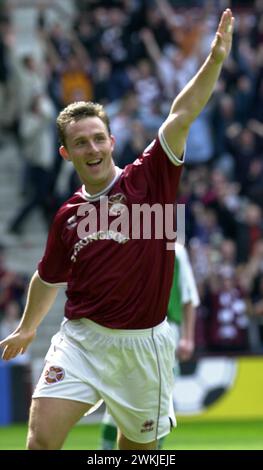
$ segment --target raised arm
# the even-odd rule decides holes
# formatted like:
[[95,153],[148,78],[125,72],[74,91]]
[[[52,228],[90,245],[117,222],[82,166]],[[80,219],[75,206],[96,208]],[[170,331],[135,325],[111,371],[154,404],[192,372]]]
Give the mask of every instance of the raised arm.
[[41,281],[37,272],[32,277],[29,287],[25,309],[19,325],[14,332],[2,341],[0,343],[0,347],[4,348],[2,356],[3,360],[9,360],[15,357],[20,353],[24,353],[35,337],[37,328],[47,314],[54,302],[59,288],[55,287],[49,286]]
[[223,13],[213,42],[211,46],[211,51],[206,60],[197,73],[174,100],[168,117],[162,126],[163,135],[172,152],[179,157],[183,154],[185,143],[191,124],[201,112],[207,103],[211,95],[222,68],[224,60],[228,57],[231,48],[234,22],[231,10],[227,9]]

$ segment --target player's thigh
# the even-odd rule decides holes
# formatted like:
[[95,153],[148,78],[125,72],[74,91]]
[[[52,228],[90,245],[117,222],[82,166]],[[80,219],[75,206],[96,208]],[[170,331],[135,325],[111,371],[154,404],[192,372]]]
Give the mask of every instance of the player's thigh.
[[139,443],[132,441],[128,439],[119,431],[118,432],[118,449],[121,450],[152,450],[157,449],[157,445],[156,441],[154,441],[147,443]]
[[42,397],[40,398],[33,398],[30,411],[29,428],[27,446],[30,449],[59,449],[61,448],[68,433],[75,423],[93,406],[86,403],[64,399],[56,398],[48,398]]

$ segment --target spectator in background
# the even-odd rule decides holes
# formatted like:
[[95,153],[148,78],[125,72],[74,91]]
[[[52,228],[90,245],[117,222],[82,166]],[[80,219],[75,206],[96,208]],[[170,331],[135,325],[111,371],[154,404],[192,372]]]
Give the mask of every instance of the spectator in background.
[[8,304],[14,302],[18,305],[19,313],[20,315],[24,306],[24,297],[28,279],[24,276],[11,271],[6,267],[5,254],[5,249],[3,245],[0,245],[0,319],[3,317]]
[[[0,321],[0,342],[4,338],[12,333],[17,327],[20,321],[21,317],[21,310],[19,304],[15,300],[11,300],[11,301],[7,303],[4,313],[3,317]],[[24,355],[14,358],[11,362],[18,364],[24,364],[29,362],[30,356],[28,350]]]
[[47,78],[45,72],[44,67],[38,63],[33,55],[28,54],[23,56],[19,61],[17,59],[17,64],[21,87],[20,93],[21,107],[22,112],[26,111],[31,107],[32,100],[37,93],[41,94],[46,92],[47,82]]
[[6,35],[8,31],[9,27],[9,23],[8,18],[4,14],[0,12],[0,82],[1,86],[5,85],[7,83],[9,74],[9,70],[8,57],[6,46]]
[[[228,143],[227,136],[227,132],[230,127],[234,123],[236,119],[235,112],[235,105],[234,100],[232,96],[228,94],[220,92],[218,93],[213,102],[212,117],[212,124],[213,128],[214,140],[216,159],[219,160],[229,153]],[[231,160],[229,165],[233,164]],[[230,160],[233,158],[230,155]]]
[[25,112],[21,121],[20,134],[22,142],[23,153],[27,163],[27,181],[29,186],[29,190],[26,194],[27,199],[24,204],[18,211],[10,223],[9,232],[19,235],[22,231],[26,219],[34,208],[40,208],[45,222],[48,228],[51,215],[51,208],[48,202],[49,193],[50,175],[49,171],[53,162],[54,148],[54,138],[51,125],[54,121],[54,108],[51,101],[47,95],[36,95],[32,100],[30,108]]
[[91,14],[88,14],[86,10],[82,15],[78,18],[74,27],[76,34],[80,42],[89,54],[92,60],[96,60],[98,58],[97,49],[99,42],[99,32],[94,23],[92,23],[92,18],[90,18]]
[[131,133],[131,126],[134,120],[138,118],[138,111],[139,105],[137,95],[132,91],[126,94],[121,100],[116,103],[113,109],[109,108],[109,113],[111,116],[111,128],[113,133],[116,137],[117,143],[116,141],[115,154],[116,162],[118,163],[123,153],[123,150],[126,145],[133,137]]
[[[256,277],[252,286],[251,298],[252,300],[252,313],[257,317],[261,317],[259,318],[263,319],[263,269]],[[261,320],[262,326],[263,324]]]
[[174,94],[178,93],[180,89],[184,86],[198,67],[198,61],[195,56],[194,61],[192,61],[188,58],[186,59],[183,55],[180,49],[173,44],[167,44],[163,51],[160,48],[158,43],[155,38],[154,33],[150,29],[144,28],[140,35],[147,52],[155,66],[157,71],[160,83],[162,84],[164,97],[166,101],[169,101]]
[[[5,99],[7,91],[7,82],[9,74],[8,66],[7,53],[5,41],[5,36],[4,32],[5,28],[2,23],[2,18],[0,18],[0,105],[2,109],[5,103]],[[1,138],[6,125],[5,119],[2,118],[0,121],[0,144],[2,139]]]
[[[74,33],[63,35],[63,30],[59,30],[59,38],[62,42],[61,48],[54,40],[53,35],[43,31],[42,34],[42,40],[45,41],[47,58],[48,58],[53,75],[56,80],[56,86],[53,82],[53,88],[57,89],[58,96],[56,98],[59,102],[61,107],[65,106],[70,103],[75,101],[82,100],[88,101],[93,99],[93,84],[91,74],[91,65],[90,56]],[[63,39],[65,39],[67,46],[65,49],[62,45],[64,44]]]
[[142,117],[146,119],[148,115],[152,113],[152,108],[156,100],[160,99],[161,95],[161,91],[159,82],[154,73],[154,70],[150,61],[146,59],[143,59],[137,63],[136,72],[134,76],[134,88],[137,94],[138,104],[143,113]]
[[[134,162],[138,155],[139,149],[146,148],[150,141],[149,137],[144,127],[139,119],[132,121],[130,125],[130,130],[131,132],[124,146],[120,155],[119,162],[120,167],[123,168],[127,165]],[[134,139],[133,135],[136,135],[136,139]]]
[[186,157],[188,164],[193,165],[198,165],[210,162],[214,154],[214,148],[212,138],[211,130],[209,122],[210,112],[207,107],[199,116],[192,127],[189,134],[188,143],[186,151]]
[[238,262],[247,262],[252,255],[255,247],[256,243],[262,240],[263,234],[263,226],[262,211],[260,207],[252,203],[248,203],[244,210],[242,219],[239,222],[237,226],[237,258]]
[[251,78],[246,75],[240,75],[237,80],[234,96],[236,115],[237,120],[242,126],[246,126],[247,122],[251,116],[252,110],[252,105],[254,85]]
[[4,314],[2,319],[0,322],[0,340],[4,339],[5,337],[10,335],[14,329],[16,329],[20,321],[21,315],[20,309],[18,304],[16,301],[12,300],[12,301],[8,302],[5,308]]
[[222,235],[222,230],[219,224],[218,225],[218,220],[217,215],[215,211],[209,208],[205,208],[202,204],[198,203],[192,204],[193,211],[192,213],[195,219],[195,226],[193,235],[199,239],[204,245],[209,245],[213,246],[213,244],[217,242],[222,240],[223,236]]
[[239,189],[238,185],[229,180],[221,170],[216,169],[212,171],[211,176],[211,185],[213,193],[213,198],[211,197],[208,205],[215,211],[219,225],[223,233],[224,237],[236,240],[237,223],[235,216],[240,205],[240,200],[238,195]]
[[[62,62],[67,60],[69,58],[73,51],[72,43],[71,38],[71,34],[63,28],[62,24],[56,22],[52,27],[48,34],[49,38],[48,43],[51,43],[52,48],[54,48],[58,56]],[[46,34],[46,30],[42,29],[42,33]]]
[[61,99],[64,107],[72,102],[81,100],[85,101],[89,101],[93,99],[93,87],[92,82],[87,69],[87,66],[83,67],[83,63],[76,56],[72,54],[67,59],[63,66],[60,79],[61,85]]
[[112,65],[109,59],[105,56],[106,57],[100,57],[96,60],[93,74],[94,80],[94,96],[96,101],[101,102],[104,106],[110,102],[114,101],[120,97],[119,93],[118,84],[114,77],[112,69]]
[[18,138],[19,107],[19,83],[15,68],[15,65],[13,60],[12,53],[14,42],[14,36],[10,17],[4,4],[0,13],[0,106],[2,111],[0,115],[0,139],[5,136],[6,133],[12,135],[16,138]]
[[219,244],[220,260],[220,264],[223,265],[227,265],[233,268],[236,266],[236,255],[237,257],[236,250],[236,245],[234,241],[229,239],[224,239],[220,245]]
[[207,321],[208,325],[208,350],[215,352],[231,351],[240,352],[249,352],[248,331],[248,326],[249,322],[248,315],[248,308],[245,296],[238,286],[235,272],[232,267],[226,265],[221,267],[220,271],[210,279],[209,285],[208,308],[208,316]]
[[228,147],[230,151],[233,158],[234,168],[234,179],[240,183],[240,193],[244,195],[246,185],[247,177],[251,163],[257,157],[258,153],[258,149],[256,137],[254,133],[248,128],[243,128],[239,126],[228,136]]
[[252,160],[250,164],[244,185],[244,193],[248,196],[251,201],[258,205],[263,212],[263,189],[262,185],[263,177],[263,161],[259,154],[259,156]]

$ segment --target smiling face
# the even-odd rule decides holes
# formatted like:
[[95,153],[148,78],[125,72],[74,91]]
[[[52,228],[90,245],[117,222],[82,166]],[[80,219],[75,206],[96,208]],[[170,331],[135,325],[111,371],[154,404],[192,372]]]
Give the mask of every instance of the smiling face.
[[91,117],[85,117],[77,120],[73,119],[68,123],[65,129],[65,145],[62,145],[59,150],[62,157],[66,160],[72,161],[74,167],[78,174],[81,181],[83,182],[88,193],[95,194],[107,187],[115,176],[115,166],[112,158],[112,154],[114,147],[114,137],[110,135],[104,122],[96,115]]

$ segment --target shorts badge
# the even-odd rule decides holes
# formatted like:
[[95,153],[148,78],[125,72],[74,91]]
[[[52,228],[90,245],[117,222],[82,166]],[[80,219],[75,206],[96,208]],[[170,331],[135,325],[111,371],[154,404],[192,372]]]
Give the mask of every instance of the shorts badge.
[[65,376],[65,373],[63,368],[54,366],[51,366],[46,370],[44,375],[46,384],[51,384],[56,383],[63,380]]

